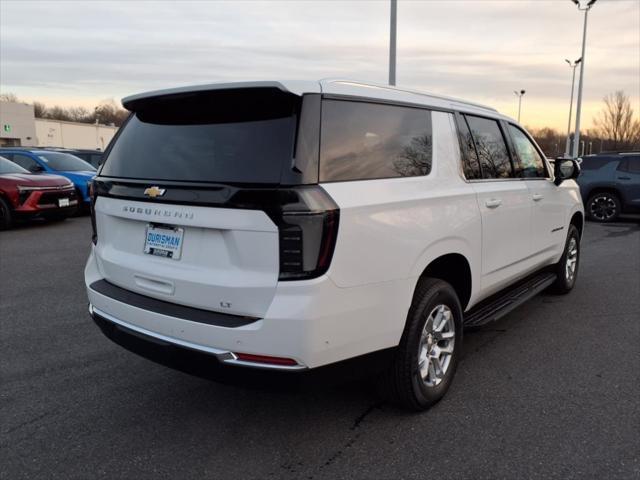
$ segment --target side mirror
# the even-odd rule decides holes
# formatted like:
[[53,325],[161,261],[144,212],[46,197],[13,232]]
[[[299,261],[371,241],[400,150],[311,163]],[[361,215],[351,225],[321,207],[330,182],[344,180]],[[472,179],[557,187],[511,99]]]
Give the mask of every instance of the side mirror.
[[41,165],[37,164],[36,164],[29,167],[29,171],[33,173],[39,173],[44,171],[45,169]]
[[554,182],[557,187],[565,180],[578,178],[580,171],[580,167],[577,159],[560,157],[555,160],[554,165],[554,175],[555,177]]

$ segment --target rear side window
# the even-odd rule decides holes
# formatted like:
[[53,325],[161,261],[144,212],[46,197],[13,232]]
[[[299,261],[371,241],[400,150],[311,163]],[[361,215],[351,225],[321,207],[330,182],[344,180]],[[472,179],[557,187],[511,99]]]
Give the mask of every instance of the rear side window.
[[617,161],[617,159],[611,157],[603,156],[595,156],[593,157],[582,157],[582,161],[580,165],[581,170],[597,170],[614,161]]
[[618,170],[621,170],[630,173],[640,174],[640,156],[624,156],[626,157],[624,161],[619,164]]
[[467,123],[463,116],[457,116],[457,121],[463,153],[463,168],[465,177],[469,180],[482,178],[479,161],[472,136]]
[[359,102],[332,100],[324,100],[322,106],[320,173],[320,181],[343,181],[428,175],[431,169],[432,163],[432,137],[431,112],[424,109]]
[[135,112],[126,123],[105,160],[101,172],[102,176],[138,179],[261,184],[279,184],[283,169],[291,169],[300,97],[269,88],[256,88],[182,94],[144,100],[134,106]]
[[509,178],[513,176],[512,167],[505,140],[499,125],[497,121],[485,118],[469,115],[465,115],[470,130],[474,141],[475,147],[481,166],[483,178],[488,179],[492,179]]
[[516,176],[527,178],[541,178],[546,177],[546,171],[542,157],[534,145],[525,133],[519,128],[510,124],[509,129],[518,159],[516,166]]

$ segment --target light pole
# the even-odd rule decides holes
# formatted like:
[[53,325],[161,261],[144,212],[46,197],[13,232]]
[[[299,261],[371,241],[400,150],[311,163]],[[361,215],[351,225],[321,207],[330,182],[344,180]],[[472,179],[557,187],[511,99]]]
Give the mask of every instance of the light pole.
[[519,97],[518,106],[518,122],[520,122],[521,112],[521,108],[522,98],[526,92],[525,90],[522,90],[518,91],[514,91],[514,94]]
[[575,73],[577,65],[580,64],[582,59],[580,58],[572,63],[570,60],[566,59],[565,60],[569,65],[572,69],[571,97],[570,102],[570,107],[568,124],[566,144],[565,152],[565,156],[571,156],[571,140],[570,135],[572,115],[573,99],[574,95],[575,77]]
[[389,63],[389,85],[394,86],[396,85],[396,45],[397,23],[397,0],[390,0],[390,40]]
[[578,150],[580,143],[580,127],[581,113],[585,60],[585,52],[587,28],[588,10],[595,4],[596,0],[572,0],[578,7],[578,9],[584,11],[584,19],[582,45],[582,52],[580,66],[580,72],[578,92],[576,112],[576,123],[573,146],[572,155],[574,158],[578,156]]

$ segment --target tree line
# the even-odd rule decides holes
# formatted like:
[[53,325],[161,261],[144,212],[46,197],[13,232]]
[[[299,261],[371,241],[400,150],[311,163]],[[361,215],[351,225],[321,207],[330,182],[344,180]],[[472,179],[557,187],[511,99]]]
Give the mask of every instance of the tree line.
[[[113,99],[101,102],[92,109],[88,109],[84,107],[64,107],[57,105],[49,107],[43,103],[38,101],[33,102],[35,118],[94,124],[97,122],[106,125],[113,125],[117,127],[121,126],[128,116],[129,112],[121,107],[119,107]],[[16,102],[20,102],[19,98],[13,93],[5,93],[0,95],[0,101]]]
[[[581,133],[581,147],[579,151],[586,154],[613,151],[640,151],[640,121],[636,116],[629,97],[622,91],[617,91],[603,97],[603,108],[593,120],[593,127]],[[526,128],[549,158],[564,155],[567,137],[565,133],[552,128]]]
[[[632,107],[630,97],[622,91],[616,91],[603,98],[604,106],[594,120],[594,125],[591,129],[587,129],[581,136],[581,153],[597,153],[609,151],[621,151],[640,150],[640,121],[637,117]],[[88,123],[112,124],[119,127],[128,116],[128,112],[116,104],[114,100],[100,102],[93,110],[82,107],[62,107],[57,105],[49,107],[40,102],[33,102],[35,115],[38,118]],[[553,128],[545,127],[543,128],[526,128],[549,158],[564,155],[567,135]],[[0,101],[18,102],[19,100],[14,93],[0,94]]]

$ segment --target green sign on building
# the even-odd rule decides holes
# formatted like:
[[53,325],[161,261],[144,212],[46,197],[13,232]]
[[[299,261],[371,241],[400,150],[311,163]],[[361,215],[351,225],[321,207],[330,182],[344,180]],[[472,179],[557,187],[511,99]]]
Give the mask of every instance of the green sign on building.
[[3,131],[6,132],[11,132],[11,125],[9,124],[4,124],[3,127]]

